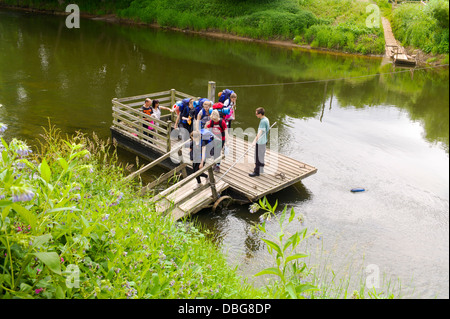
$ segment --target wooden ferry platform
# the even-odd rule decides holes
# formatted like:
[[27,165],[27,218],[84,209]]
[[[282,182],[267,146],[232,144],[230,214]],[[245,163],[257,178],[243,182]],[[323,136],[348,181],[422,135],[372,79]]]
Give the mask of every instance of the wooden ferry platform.
[[[161,165],[170,170],[142,189],[143,194],[151,191],[160,183],[175,175],[180,175],[184,177],[177,183],[157,194],[153,199],[156,203],[156,210],[163,214],[169,214],[176,220],[198,212],[206,208],[214,209],[225,202],[234,201],[241,203],[249,203],[254,202],[265,196],[282,190],[317,172],[315,167],[291,158],[268,148],[266,152],[264,173],[256,177],[251,177],[247,175],[254,169],[254,149],[249,141],[234,135],[230,135],[229,146],[229,153],[215,161],[211,158],[207,160],[204,167],[194,174],[188,175],[188,171],[192,171],[192,164],[189,160],[189,141],[185,142],[179,140],[173,132],[174,114],[163,115],[160,120],[152,119],[155,123],[151,136],[145,135],[143,124],[149,123],[143,119],[147,116],[139,110],[147,97],[160,100],[160,106],[172,107],[176,101],[189,97],[198,98],[172,89],[167,91],[130,97],[112,99],[113,123],[110,129],[113,139],[120,146],[152,162],[125,178],[133,178],[156,165]],[[215,83],[210,81],[208,89],[208,98],[214,102],[215,88]],[[205,172],[209,178],[202,178],[202,184],[201,188],[193,189],[197,184],[196,177]],[[217,161],[221,162],[221,172],[213,172],[213,166]]]

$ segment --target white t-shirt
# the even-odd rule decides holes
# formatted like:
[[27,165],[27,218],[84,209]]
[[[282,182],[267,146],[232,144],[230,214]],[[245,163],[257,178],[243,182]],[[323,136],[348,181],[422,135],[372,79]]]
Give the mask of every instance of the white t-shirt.
[[152,117],[153,115],[156,119],[160,120],[161,115],[161,111],[159,107],[158,108],[154,108],[153,111]]

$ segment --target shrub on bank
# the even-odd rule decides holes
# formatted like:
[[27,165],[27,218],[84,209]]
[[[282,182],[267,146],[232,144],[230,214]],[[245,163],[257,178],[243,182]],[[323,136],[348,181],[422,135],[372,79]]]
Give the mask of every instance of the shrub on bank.
[[304,0],[300,2],[302,9],[309,10],[321,20],[316,24],[308,28],[303,34],[299,34],[295,39],[295,43],[308,43],[313,47],[332,49],[354,53],[371,54],[380,54],[384,53],[384,36],[381,21],[374,21],[379,23],[378,27],[367,27],[367,19],[370,19],[371,11],[367,12],[366,9],[369,4],[350,0]]
[[290,39],[295,35],[317,22],[317,18],[310,12],[300,9],[296,0],[273,0],[261,1],[251,0],[247,1],[229,0],[193,0],[189,1],[179,0],[174,1],[156,0],[149,0],[145,1],[133,1],[128,8],[117,11],[121,17],[136,19],[149,23],[155,22],[164,27],[173,27],[196,30],[216,30],[230,32],[242,36],[267,39],[271,38]]
[[[313,47],[325,48],[339,50],[352,53],[373,54],[381,54],[384,50],[384,37],[364,31],[364,29],[359,29],[350,25],[343,24],[338,26],[322,25],[314,25],[306,31],[304,37],[309,44]],[[302,37],[297,37],[295,42],[300,43],[302,42]]]
[[444,0],[430,0],[427,6],[411,4],[404,4],[397,7],[392,13],[392,29],[397,39],[401,41],[404,46],[412,46],[418,48],[427,53],[440,54],[449,53],[449,2]]

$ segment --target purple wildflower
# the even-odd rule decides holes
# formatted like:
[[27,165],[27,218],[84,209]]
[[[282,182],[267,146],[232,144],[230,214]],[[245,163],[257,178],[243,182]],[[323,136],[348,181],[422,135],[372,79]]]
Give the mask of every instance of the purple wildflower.
[[32,200],[35,194],[34,193],[31,189],[28,189],[24,187],[11,187],[12,191],[13,198],[12,201],[15,202],[23,202]]
[[260,209],[260,207],[258,203],[255,203],[253,204],[249,207],[250,214],[251,212],[252,214],[256,212]]
[[32,153],[32,150],[28,149],[28,145],[27,147],[24,143],[24,145],[21,145],[16,151],[17,154],[21,157],[25,157]]
[[23,162],[16,162],[15,165],[18,169],[22,169],[26,167],[26,164]]

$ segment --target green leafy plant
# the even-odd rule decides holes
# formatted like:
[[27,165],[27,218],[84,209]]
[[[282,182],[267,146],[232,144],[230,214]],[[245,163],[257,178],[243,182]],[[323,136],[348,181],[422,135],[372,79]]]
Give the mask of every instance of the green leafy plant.
[[401,41],[403,45],[418,48],[427,53],[444,54],[449,52],[449,42],[448,11],[449,6],[448,1],[442,0],[431,0],[427,6],[411,4],[404,4],[393,10],[391,18],[392,22],[392,27],[395,37]]
[[23,142],[13,139],[9,144],[2,139],[0,167],[0,298],[75,298],[248,298],[261,297],[261,292],[245,282],[233,269],[229,268],[220,250],[197,229],[188,223],[175,223],[169,217],[156,214],[151,197],[139,197],[136,192],[142,185],[124,181],[123,167],[117,163],[116,153],[111,144],[101,141],[94,135],[93,140],[80,133],[63,139],[57,129],[50,127],[43,135],[39,151],[34,152]]
[[[286,230],[287,225],[294,221],[295,215],[294,208],[290,211],[286,226],[285,222],[287,215],[287,205],[283,210],[279,217],[275,213],[277,206],[277,201],[273,207],[265,198],[259,201],[260,207],[267,212],[263,216],[263,222],[258,225],[258,229],[270,238],[261,238],[266,244],[269,252],[275,259],[276,266],[267,268],[255,274],[255,276],[270,275],[275,275],[278,279],[269,289],[272,296],[282,298],[290,298],[294,299],[310,297],[312,293],[321,290],[306,280],[309,273],[306,263],[299,260],[310,256],[306,253],[297,251],[298,246],[312,236],[317,236],[317,230],[309,234],[305,228],[289,236]],[[279,224],[280,230],[275,236],[266,231],[266,222],[271,219],[271,215],[275,218]]]

